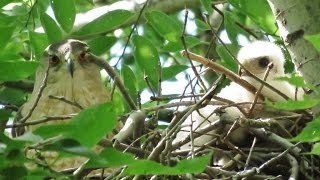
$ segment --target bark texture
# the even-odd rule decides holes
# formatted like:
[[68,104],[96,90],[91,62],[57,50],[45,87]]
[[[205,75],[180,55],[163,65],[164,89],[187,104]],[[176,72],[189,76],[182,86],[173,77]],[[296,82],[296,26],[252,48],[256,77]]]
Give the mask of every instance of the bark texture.
[[[279,28],[280,34],[290,54],[295,65],[297,70],[301,73],[305,80],[305,82],[317,88],[318,92],[320,89],[320,79],[318,73],[320,69],[320,58],[319,53],[315,47],[308,41],[304,39],[304,35],[309,35],[316,34],[320,32],[320,15],[319,11],[320,7],[320,0],[280,0],[282,1],[274,0],[267,0],[272,10]],[[320,107],[318,104],[313,110],[315,116],[318,116],[320,113]],[[315,91],[312,96],[318,96]]]

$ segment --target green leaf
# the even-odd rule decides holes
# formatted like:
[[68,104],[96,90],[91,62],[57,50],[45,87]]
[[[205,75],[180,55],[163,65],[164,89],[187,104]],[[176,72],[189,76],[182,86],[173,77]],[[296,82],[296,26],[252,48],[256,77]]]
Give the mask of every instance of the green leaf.
[[277,29],[276,25],[275,24],[275,20],[270,7],[267,1],[263,0],[229,0],[229,3],[236,8],[241,12],[245,14],[260,27],[265,31],[273,34]]
[[83,145],[90,147],[94,146],[96,143],[114,128],[117,121],[116,115],[113,108],[113,104],[111,102],[107,102],[99,105],[96,105],[90,108],[86,109],[82,111],[76,116],[67,124],[68,130],[64,132],[65,137],[71,138],[79,142]]
[[277,80],[286,81],[292,85],[296,86],[297,87],[301,87],[305,88],[309,87],[309,86],[305,84],[304,79],[304,78],[300,76],[296,76],[288,77],[284,76],[286,77],[280,77],[274,78]]
[[53,179],[59,179],[58,175],[55,174],[51,172],[47,169],[38,168],[34,170],[29,170],[28,172],[28,176],[26,177],[23,178],[25,179],[40,180],[47,179],[45,178],[49,177]]
[[92,53],[96,55],[101,55],[107,51],[117,42],[117,38],[113,36],[104,36],[102,37],[97,37],[89,41],[88,44]]
[[25,52],[24,43],[19,43],[22,41],[20,40],[17,41],[13,40],[9,42],[8,43],[5,48],[0,51],[0,61],[5,60],[14,60],[21,59],[21,55],[18,53]]
[[300,101],[289,100],[286,102],[279,102],[273,103],[268,101],[266,102],[268,106],[276,109],[285,110],[290,110],[288,111],[297,110],[301,110],[311,108],[319,104],[320,103],[320,99],[316,98],[311,98],[308,96],[304,96],[304,99]]
[[87,167],[117,167],[125,165],[127,166],[121,175],[123,176],[132,175],[177,175],[189,173],[201,173],[205,168],[209,162],[212,156],[212,153],[210,153],[201,157],[197,157],[193,159],[188,159],[182,160],[175,165],[177,166],[171,167],[165,166],[154,161],[148,160],[136,160],[132,154],[118,151],[110,148],[106,148],[102,153],[101,151],[100,157],[104,159],[106,163],[100,163],[102,164],[90,162],[87,165]]
[[86,168],[91,168],[108,167],[118,167],[124,165],[131,164],[129,163],[135,162],[135,158],[132,154],[119,151],[115,149],[111,148],[105,148],[99,155],[100,158],[104,160],[104,163],[94,162],[90,160],[86,166]]
[[210,0],[200,0],[201,3],[204,8],[207,12],[207,14],[211,15],[213,11],[213,8],[211,6],[212,1]]
[[[23,149],[24,149],[25,142],[14,140],[8,137],[2,133],[0,133],[0,140],[2,145],[0,148],[0,171],[3,170],[3,168],[6,168],[14,166],[25,163],[26,162],[26,158],[25,158]],[[0,172],[0,173],[2,176],[3,174]]]
[[1,8],[8,4],[12,2],[12,0],[1,0],[0,3],[0,8]]
[[317,144],[314,144],[310,153],[312,154],[319,155],[320,155],[320,143],[315,143]]
[[51,0],[51,5],[56,19],[64,30],[65,32],[69,32],[71,31],[75,20],[76,12],[74,0]]
[[0,97],[1,101],[7,103],[11,104],[20,105],[23,103],[24,103],[25,93],[25,92],[18,90],[10,88],[2,88],[0,91]]
[[0,68],[0,81],[16,81],[24,79],[35,73],[38,63],[36,62],[18,61],[0,61],[0,67],[4,67],[2,68]]
[[33,49],[37,60],[40,61],[42,57],[43,53],[45,49],[49,44],[48,40],[46,35],[42,33],[30,32],[29,31],[29,35],[31,46],[32,50]]
[[158,79],[159,73],[159,65],[160,61],[158,52],[154,45],[147,39],[142,36],[136,35],[135,34],[132,38],[133,43],[135,47],[134,50],[134,57],[137,64],[141,70],[143,72],[147,75],[149,80],[151,84],[154,89],[158,89],[158,83],[159,77]]
[[38,143],[44,140],[43,139],[43,138],[39,136],[34,134],[31,132],[27,132],[22,135],[15,138],[15,140],[26,142]]
[[236,23],[236,18],[233,13],[232,13],[228,11],[227,10],[224,14],[224,23],[226,28],[226,32],[227,32],[229,38],[233,44],[237,44],[238,43],[237,40],[238,35],[240,31],[240,28],[236,25],[235,21]]
[[[11,115],[11,111],[4,109],[0,109],[0,118],[1,116],[0,122],[3,121],[9,120],[8,119]],[[4,103],[2,102],[1,102],[2,104]]]
[[320,117],[316,117],[318,118],[314,119],[310,122],[307,125],[297,136],[291,139],[293,141],[311,142],[315,142],[320,140]]
[[0,173],[2,178],[5,179],[24,179],[24,176],[25,178],[28,172],[27,168],[21,164],[22,165],[14,165],[9,167],[3,168],[5,169],[0,169]]
[[15,16],[11,16],[4,14],[0,13],[0,27],[4,27],[13,26],[16,24],[17,17]]
[[313,35],[304,35],[304,38],[309,41],[309,42],[313,44],[313,46],[318,50],[316,51],[320,52],[320,34],[315,34]]
[[[234,61],[232,57],[227,51],[224,46],[220,45],[218,45],[216,49],[217,52],[221,59],[221,65],[222,65],[232,71],[236,73],[238,73],[238,66],[235,61]],[[227,48],[235,55],[238,50],[237,46],[231,45],[227,45]]]
[[[45,139],[61,135],[64,132],[69,131],[69,127],[65,124],[51,124],[47,125],[43,125],[35,129],[32,133],[39,136],[44,139]],[[67,121],[69,120],[64,120]]]
[[57,42],[63,39],[62,34],[62,33],[59,27],[56,23],[50,16],[45,13],[42,13],[40,17],[42,26],[43,26],[44,30],[45,31],[49,41],[50,42],[52,43]]
[[63,152],[74,155],[77,155],[93,159],[94,160],[98,160],[99,158],[93,151],[86,147],[81,145],[80,143],[72,139],[61,139],[57,141],[56,141],[51,144],[46,145],[44,146],[44,150],[55,151]]
[[[165,51],[174,52],[180,51],[184,49],[184,48],[181,41],[175,42],[170,42],[170,41],[166,43],[162,49]],[[193,47],[202,43],[198,38],[191,36],[186,36],[185,40],[187,48],[189,49]]]
[[198,174],[204,171],[205,168],[208,164],[212,156],[211,152],[208,154],[201,157],[196,157],[192,159],[185,159],[178,162],[176,166],[172,167],[165,166],[153,161],[148,160],[144,160],[136,161],[133,163],[128,165],[128,166],[124,171],[122,175],[124,176],[129,175],[179,175],[183,174],[192,173]]
[[199,29],[203,31],[210,30],[210,26],[201,20],[197,19],[195,19],[195,23],[198,29]]
[[1,34],[0,39],[0,49],[3,49],[7,44],[11,38],[12,35],[16,27],[15,25],[10,25],[12,26],[0,26],[0,30]]
[[135,75],[131,69],[130,68],[130,67],[124,64],[123,63],[121,70],[121,77],[127,90],[128,90],[129,94],[134,101],[138,100],[137,99],[137,93],[138,95],[137,88],[137,84]]
[[162,80],[168,80],[173,78],[178,74],[181,72],[185,71],[188,67],[189,66],[183,65],[170,65],[172,66],[162,68]]
[[109,31],[116,28],[120,26],[133,17],[134,14],[132,12],[125,10],[113,10],[115,11],[111,11],[103,15],[89,23],[84,26],[74,33],[76,35],[83,35],[98,34],[100,33]]
[[182,34],[183,29],[181,25],[175,20],[162,12],[158,11],[149,11],[151,12],[146,12],[145,16],[147,20],[156,31],[162,36],[169,41],[176,42],[178,42],[179,41]]

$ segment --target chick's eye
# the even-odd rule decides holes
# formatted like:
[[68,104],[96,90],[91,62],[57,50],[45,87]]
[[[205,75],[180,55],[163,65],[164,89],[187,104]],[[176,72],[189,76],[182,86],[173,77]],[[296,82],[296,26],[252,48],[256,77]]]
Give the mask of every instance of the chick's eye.
[[49,61],[51,65],[55,65],[59,64],[60,60],[58,56],[54,55],[53,55],[49,57]]
[[258,62],[260,67],[264,68],[268,66],[269,64],[270,63],[268,58],[264,57],[260,58]]

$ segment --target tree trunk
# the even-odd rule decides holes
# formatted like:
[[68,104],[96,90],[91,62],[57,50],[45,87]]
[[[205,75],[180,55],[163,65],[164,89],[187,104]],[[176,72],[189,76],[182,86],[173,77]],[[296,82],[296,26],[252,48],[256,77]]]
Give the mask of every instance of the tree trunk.
[[[320,55],[316,48],[308,41],[303,38],[304,35],[316,34],[320,32],[320,28],[319,24],[320,20],[320,16],[319,12],[320,2],[319,0],[267,0],[270,6],[276,19],[277,24],[279,28],[280,34],[290,54],[295,65],[297,70],[300,71],[305,80],[305,82],[317,88],[318,92],[320,89],[320,79],[318,73],[320,69]],[[320,104],[313,109],[314,116],[320,115]],[[316,96],[315,91],[312,96]]]

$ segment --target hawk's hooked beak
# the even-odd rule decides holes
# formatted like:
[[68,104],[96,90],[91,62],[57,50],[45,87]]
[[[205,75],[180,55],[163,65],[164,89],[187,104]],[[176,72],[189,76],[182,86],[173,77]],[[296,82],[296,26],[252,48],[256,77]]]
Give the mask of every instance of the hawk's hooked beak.
[[69,57],[71,56],[67,57],[67,69],[71,76],[72,78],[73,76],[73,75],[75,68],[74,63],[71,57]]

